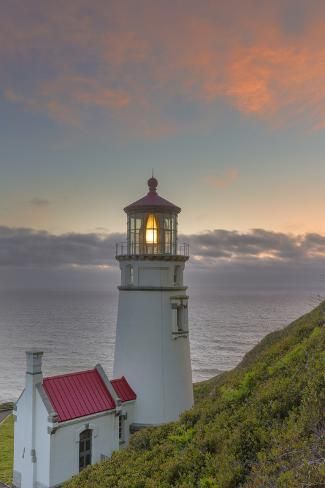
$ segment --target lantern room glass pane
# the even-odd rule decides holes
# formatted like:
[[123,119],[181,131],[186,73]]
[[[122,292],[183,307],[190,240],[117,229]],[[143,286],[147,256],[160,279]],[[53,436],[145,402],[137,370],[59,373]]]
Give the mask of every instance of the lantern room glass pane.
[[129,255],[150,254],[160,254],[177,255],[177,215],[168,213],[138,212],[128,216],[128,233],[127,240],[128,244],[127,251]]
[[146,244],[157,244],[158,242],[158,227],[156,218],[154,214],[149,214],[146,224]]
[[172,254],[172,244],[173,240],[172,231],[172,217],[167,216],[169,217],[164,217],[164,253],[168,254]]
[[128,246],[128,250],[129,254],[138,254],[140,251],[141,234],[143,225],[143,219],[140,217],[133,217],[133,216],[129,218],[129,225]]

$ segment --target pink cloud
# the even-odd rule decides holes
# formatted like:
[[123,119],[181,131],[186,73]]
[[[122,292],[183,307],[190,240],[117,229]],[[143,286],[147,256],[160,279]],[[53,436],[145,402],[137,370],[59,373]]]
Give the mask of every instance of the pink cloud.
[[[191,125],[190,121],[177,122],[164,113],[165,104],[180,97],[190,103],[195,103],[212,110],[215,102],[225,100],[243,114],[262,118],[272,123],[281,124],[299,120],[318,130],[325,127],[325,6],[314,7],[312,2],[304,5],[302,25],[292,32],[284,23],[288,11],[291,22],[299,15],[294,1],[286,0],[265,3],[257,2],[217,1],[193,2],[172,4],[172,10],[164,3],[143,0],[136,3],[129,1],[116,3],[99,0],[94,1],[91,9],[85,0],[45,2],[30,1],[28,8],[18,9],[15,0],[11,9],[0,8],[0,62],[4,63],[0,77],[0,87],[9,101],[22,104],[31,110],[43,111],[53,118],[68,124],[79,125],[92,108],[101,108],[108,116],[117,118],[121,124],[151,133],[167,133],[187,124]],[[30,66],[31,73],[26,84],[17,75],[20,66]]]
[[223,189],[228,187],[232,185],[238,178],[238,173],[237,169],[234,168],[230,168],[225,170],[222,174],[218,175],[209,175],[203,179],[211,187]]

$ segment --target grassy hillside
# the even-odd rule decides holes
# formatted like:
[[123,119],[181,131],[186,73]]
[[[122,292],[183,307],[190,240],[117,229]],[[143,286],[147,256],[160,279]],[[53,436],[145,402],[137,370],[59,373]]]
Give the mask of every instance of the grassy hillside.
[[324,460],[325,455],[323,438],[325,427],[324,415],[325,326],[325,301],[318,307],[283,330],[269,335],[247,355],[237,369],[195,386],[196,404],[193,409],[183,414],[180,421],[157,428],[147,429],[135,434],[128,449],[114,454],[110,460],[88,468],[80,475],[66,484],[66,488],[154,488],[177,487],[188,488],[275,487],[279,488],[320,487],[325,477]]
[[12,480],[13,458],[13,416],[11,415],[0,424],[0,480],[4,482],[9,484]]

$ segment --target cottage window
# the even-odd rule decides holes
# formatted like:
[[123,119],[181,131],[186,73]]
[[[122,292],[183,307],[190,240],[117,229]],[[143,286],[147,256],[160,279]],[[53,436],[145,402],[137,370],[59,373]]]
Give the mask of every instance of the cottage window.
[[117,418],[119,418],[119,442],[122,443],[124,442],[124,420],[123,415],[121,415]]
[[79,443],[79,471],[81,471],[86,467],[91,464],[92,452],[92,430],[88,429],[86,429],[80,434]]

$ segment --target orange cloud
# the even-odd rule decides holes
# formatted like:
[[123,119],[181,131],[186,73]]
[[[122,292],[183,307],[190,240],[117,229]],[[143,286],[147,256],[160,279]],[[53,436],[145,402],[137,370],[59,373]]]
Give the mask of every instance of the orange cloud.
[[210,175],[203,179],[208,183],[209,187],[210,186],[217,188],[226,188],[228,187],[235,182],[238,178],[238,173],[237,169],[233,168],[229,168],[222,173],[224,174],[218,175]]
[[11,89],[4,90],[4,97],[11,102],[20,103],[36,111],[46,111],[49,117],[67,124],[75,126],[79,126],[82,115],[82,109],[93,106],[105,109],[119,109],[127,106],[129,102],[129,98],[127,94],[119,90],[114,90],[99,84],[95,79],[72,76],[61,76],[54,80],[40,83],[37,94],[19,95]]
[[[145,0],[118,2],[95,0],[90,9],[87,0],[44,2],[30,0],[28,7],[18,9],[14,0],[11,8],[0,7],[0,61],[3,67],[0,77],[0,87],[9,101],[22,104],[32,110],[43,111],[53,118],[68,124],[79,125],[91,108],[102,108],[108,115],[131,127],[148,127],[148,132],[155,133],[154,125],[167,131],[192,122],[183,120],[177,122],[164,112],[168,102],[177,108],[177,100],[181,99],[213,110],[214,103],[222,99],[244,114],[261,117],[274,123],[290,123],[297,120],[318,129],[325,127],[325,5],[315,5],[311,1],[298,8],[295,1],[285,0],[263,3],[254,0],[239,2],[234,0],[176,3],[162,3]],[[26,68],[29,72],[28,82],[24,83]],[[21,66],[21,76],[17,75]]]
[[61,102],[57,100],[48,100],[33,96],[30,97],[17,94],[12,89],[8,89],[4,91],[4,97],[9,101],[16,103],[21,103],[26,107],[34,111],[39,112],[46,112],[50,118],[54,119],[69,125],[78,127],[80,125],[80,121],[77,116],[77,114],[68,107]]

